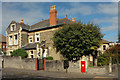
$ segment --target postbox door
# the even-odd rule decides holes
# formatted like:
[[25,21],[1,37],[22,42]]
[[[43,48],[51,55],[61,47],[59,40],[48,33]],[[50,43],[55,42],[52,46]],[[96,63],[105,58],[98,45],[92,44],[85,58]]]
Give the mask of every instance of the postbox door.
[[85,61],[81,61],[81,72],[84,73],[85,73],[85,68],[86,64],[85,66]]

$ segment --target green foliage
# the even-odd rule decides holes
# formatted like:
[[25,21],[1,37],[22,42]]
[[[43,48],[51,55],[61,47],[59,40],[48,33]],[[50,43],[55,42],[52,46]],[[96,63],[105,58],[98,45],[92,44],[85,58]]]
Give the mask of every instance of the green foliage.
[[96,50],[97,48],[98,47],[99,47],[101,39],[103,36],[100,31],[100,27],[99,29],[98,25],[87,23],[89,24],[83,24],[80,22],[78,23],[66,25],[63,26],[61,30],[60,28],[59,30],[55,32],[53,39],[52,39],[54,43],[54,46],[58,52],[59,50],[60,52],[63,56],[69,60],[73,60],[73,58],[77,58],[83,56],[81,55],[85,55],[90,54],[91,50]]
[[104,54],[98,57],[98,65],[101,66],[108,65],[109,63],[110,56],[112,59],[112,64],[117,64],[117,62],[120,62],[120,53],[119,55],[120,51],[120,46],[118,45],[114,45],[116,46],[113,46],[109,49],[104,52]]
[[46,60],[53,60],[53,57],[49,56],[50,57],[46,57]]
[[101,54],[98,58],[98,66],[102,66],[107,65],[109,64],[110,56],[108,54],[104,53],[105,54]]
[[[46,60],[53,60],[53,57],[49,56],[50,57],[46,57]],[[44,58],[41,59],[44,60]]]
[[119,31],[118,38],[119,43],[120,41],[120,33]]
[[89,65],[88,67],[95,67],[93,65]]
[[28,55],[25,50],[20,48],[21,49],[14,50],[11,55],[12,56],[21,56],[23,58],[27,58]]

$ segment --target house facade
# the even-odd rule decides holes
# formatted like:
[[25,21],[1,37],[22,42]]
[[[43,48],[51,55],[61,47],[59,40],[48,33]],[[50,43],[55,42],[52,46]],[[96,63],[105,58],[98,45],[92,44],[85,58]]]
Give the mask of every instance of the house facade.
[[[28,58],[41,58],[45,57],[52,56],[54,60],[59,60],[63,59],[63,56],[62,55],[58,53],[56,55],[56,50],[57,49],[53,48],[53,43],[52,38],[56,30],[61,29],[63,25],[70,24],[74,24],[75,22],[75,18],[72,18],[72,20],[68,19],[66,14],[66,17],[62,19],[58,19],[57,17],[57,13],[56,6],[51,6],[50,8],[49,15],[49,19],[45,20],[43,20],[30,26],[31,25],[26,25],[23,20],[22,18],[20,23],[15,21],[13,21],[11,22],[6,30],[6,34],[7,36],[6,40],[7,44],[7,55],[11,55],[13,51],[19,48],[23,48],[28,54]],[[98,49],[99,53],[104,53],[105,50],[109,48],[109,42],[105,40],[102,40],[102,44],[101,45]],[[89,59],[92,63],[93,59],[93,56],[91,55],[90,54]]]
[[49,15],[49,19],[45,20],[43,20],[40,22],[34,24],[30,26],[25,24],[23,21],[23,20],[22,18],[20,23],[15,21],[12,21],[6,30],[7,37],[6,41],[7,39],[7,55],[11,55],[11,52],[12,54],[13,50],[15,50],[19,48],[23,48],[28,54],[28,58],[40,58],[44,57],[51,56],[55,59],[53,60],[59,60],[63,59],[62,54],[61,56],[58,52],[56,55],[56,51],[54,47],[53,49],[53,41],[50,39],[52,38],[54,33],[56,33],[54,32],[63,26],[63,25],[68,24],[75,23],[75,18],[73,18],[73,20],[68,19],[66,15],[66,17],[62,19],[58,19],[57,17],[57,13],[56,6],[51,6],[50,8]]

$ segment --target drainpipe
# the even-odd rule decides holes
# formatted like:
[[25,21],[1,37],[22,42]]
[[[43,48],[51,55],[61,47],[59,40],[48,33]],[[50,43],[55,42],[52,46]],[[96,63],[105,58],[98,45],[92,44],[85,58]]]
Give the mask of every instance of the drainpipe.
[[27,33],[27,44],[28,42],[28,31]]

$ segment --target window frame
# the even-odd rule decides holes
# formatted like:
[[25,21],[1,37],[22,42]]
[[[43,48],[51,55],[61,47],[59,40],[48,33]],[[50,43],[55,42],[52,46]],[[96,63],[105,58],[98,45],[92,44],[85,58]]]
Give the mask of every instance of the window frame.
[[[16,25],[14,24],[11,24],[11,31],[15,31],[16,29]],[[14,25],[14,29],[13,26]]]
[[[14,45],[18,45],[18,35],[16,35],[18,34],[14,35]],[[17,40],[16,41],[15,36],[17,36]]]
[[13,45],[13,37],[11,36],[9,36],[9,45]]
[[[40,41],[40,33],[38,32],[36,33],[35,34],[35,42],[39,42]],[[37,40],[38,38],[39,40]]]
[[[34,43],[33,42],[33,37],[29,37],[29,43]],[[30,39],[31,39],[31,40],[30,41]],[[32,39],[32,42],[31,41]]]
[[106,48],[106,45],[103,45],[103,49],[105,52]]

